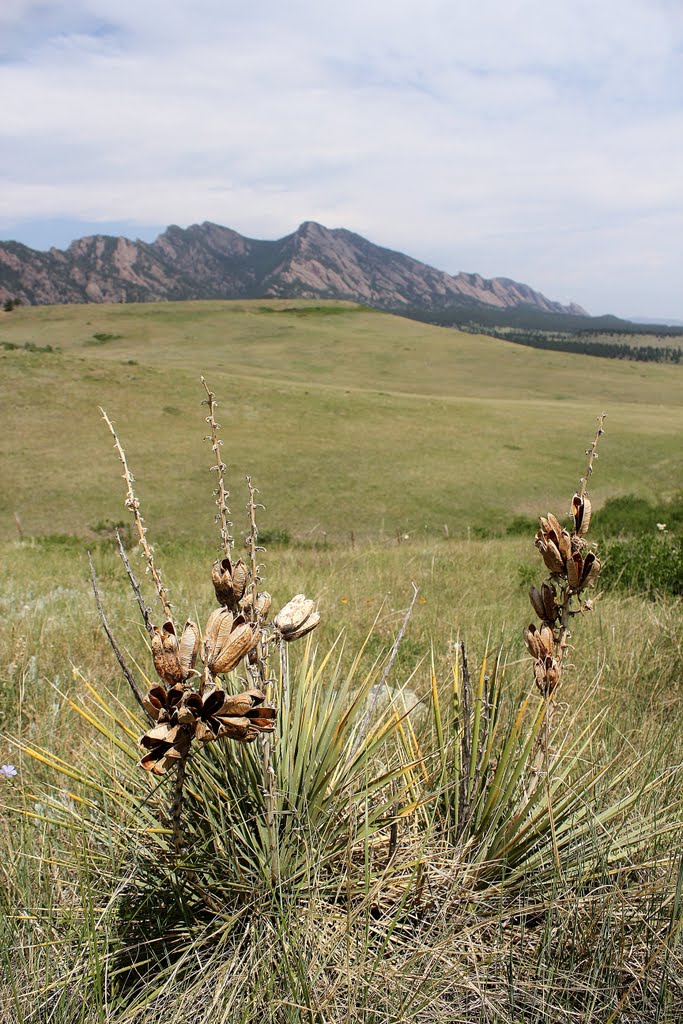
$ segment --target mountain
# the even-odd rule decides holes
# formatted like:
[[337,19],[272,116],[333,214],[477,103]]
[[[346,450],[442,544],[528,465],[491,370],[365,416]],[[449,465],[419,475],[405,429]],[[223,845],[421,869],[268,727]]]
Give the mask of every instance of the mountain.
[[523,308],[551,314],[587,315],[579,305],[562,306],[526,285],[504,278],[485,279],[476,274],[449,275],[398,252],[382,248],[345,229],[328,229],[311,221],[303,223],[294,233],[273,242],[247,238],[230,229],[208,222],[185,229],[172,225],[152,243],[107,236],[92,236],[73,241],[65,251],[53,248],[43,253],[13,241],[0,243],[0,301],[17,298],[28,304],[288,297],[345,299],[396,312],[418,310],[430,313],[452,308],[504,310]]

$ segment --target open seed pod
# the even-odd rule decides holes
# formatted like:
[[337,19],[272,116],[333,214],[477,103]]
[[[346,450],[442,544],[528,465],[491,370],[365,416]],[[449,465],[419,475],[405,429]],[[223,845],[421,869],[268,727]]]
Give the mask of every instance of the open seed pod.
[[[255,606],[256,614],[260,622],[265,621],[271,606],[272,600],[270,593],[264,592],[257,592]],[[248,613],[254,603],[252,593],[250,592],[245,594],[240,603],[241,610]]]
[[546,697],[550,695],[556,687],[559,682],[561,675],[561,664],[553,657],[549,655],[536,661],[534,665],[534,678],[537,686],[541,693]]
[[553,587],[546,582],[541,585],[540,590],[534,586],[530,587],[529,595],[532,605],[536,613],[541,620],[552,624],[556,621],[559,614],[559,608],[556,593]]
[[584,559],[579,552],[575,552],[567,564],[568,580],[570,585],[574,591],[578,592],[594,583],[598,576],[601,568],[601,564],[593,552],[588,552]]
[[587,532],[590,524],[592,512],[592,505],[587,495],[582,496],[576,493],[572,499],[571,511],[574,521],[574,528],[575,532],[582,536]]
[[209,742],[223,738],[229,738],[243,742],[250,742],[261,732],[273,732],[276,716],[275,708],[263,705],[266,696],[259,690],[251,689],[236,695],[228,695],[219,686],[207,690],[201,697],[197,694],[193,694],[188,698],[196,717],[196,726],[195,737],[200,742]]
[[551,573],[556,574],[563,574],[565,570],[565,562],[561,554],[558,546],[559,538],[553,539],[554,533],[547,533],[543,531],[538,531],[535,540],[535,544],[541,553],[545,564]]
[[227,673],[235,668],[246,654],[257,645],[259,633],[257,625],[246,621],[243,615],[239,615],[234,618],[228,609],[221,609],[213,612],[207,623],[205,634],[205,663],[212,675]]
[[153,626],[150,641],[155,669],[162,680],[169,686],[184,682],[192,673],[195,664],[199,646],[199,630],[197,625],[189,619],[186,623],[179,642],[173,622],[169,619],[161,627]]
[[284,640],[288,642],[298,639],[314,629],[320,621],[320,614],[314,611],[314,602],[301,594],[297,594],[283,607],[275,618],[274,625]]
[[217,600],[222,605],[228,607],[235,611],[245,592],[249,576],[246,564],[240,559],[234,563],[227,557],[215,562],[212,567],[212,580]]
[[141,767],[156,774],[164,774],[188,753],[192,737],[191,733],[179,724],[164,721],[156,725],[141,737],[139,744],[145,752],[140,761]]

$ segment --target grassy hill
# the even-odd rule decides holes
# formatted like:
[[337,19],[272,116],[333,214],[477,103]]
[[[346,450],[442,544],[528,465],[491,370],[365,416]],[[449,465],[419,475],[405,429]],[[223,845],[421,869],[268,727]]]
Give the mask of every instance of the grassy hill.
[[609,414],[600,479],[600,498],[619,493],[668,495],[681,477],[681,367],[636,364],[531,350],[496,339],[429,326],[348,305],[300,302],[221,302],[120,306],[73,306],[18,309],[0,320],[0,451],[5,485],[0,496],[0,536],[15,535],[15,512],[27,534],[65,532],[86,535],[101,522],[122,516],[122,491],[109,438],[97,408],[102,405],[116,423],[137,475],[140,498],[157,535],[185,536],[211,526],[209,451],[203,441],[202,373],[217,395],[233,492],[249,471],[267,506],[265,529],[286,529],[295,538],[378,537],[418,531],[464,536],[471,530],[492,530],[563,497],[576,483],[580,457],[600,410]]

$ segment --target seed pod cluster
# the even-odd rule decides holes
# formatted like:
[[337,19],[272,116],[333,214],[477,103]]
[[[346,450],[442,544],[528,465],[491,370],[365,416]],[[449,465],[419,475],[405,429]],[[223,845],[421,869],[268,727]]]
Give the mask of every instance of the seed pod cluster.
[[591,522],[592,506],[586,493],[575,493],[572,498],[570,507],[571,531],[565,528],[552,513],[540,517],[540,527],[534,539],[550,577],[538,587],[532,585],[528,595],[541,626],[529,625],[524,632],[524,641],[533,661],[534,680],[543,697],[549,697],[559,684],[562,673],[562,661],[570,636],[568,627],[571,616],[592,609],[592,601],[583,599],[585,589],[595,584],[600,572],[601,565],[594,551],[590,550],[584,538]]
[[[227,557],[213,563],[211,577],[219,607],[209,615],[202,639],[197,624],[188,620],[179,639],[173,621],[169,619],[160,627],[150,625],[150,640],[155,668],[163,684],[152,687],[142,703],[155,723],[140,739],[142,767],[156,774],[163,774],[188,755],[192,741],[203,743],[225,738],[251,743],[260,733],[271,733],[275,728],[276,709],[266,704],[264,691],[254,686],[239,694],[228,695],[217,678],[236,669],[246,657],[249,677],[258,681],[258,672],[264,661],[264,650],[271,638],[291,642],[307,634],[321,621],[313,601],[298,593],[278,613],[271,628],[266,625],[272,601],[269,593],[256,591],[250,570],[241,559],[234,561]],[[201,675],[195,668],[199,656],[204,665]],[[199,678],[198,690],[192,686],[192,678]]]
[[156,723],[139,740],[144,752],[140,763],[145,770],[161,775],[187,755],[192,741],[207,742],[226,737],[242,742],[251,742],[261,733],[271,733],[274,729],[277,710],[264,704],[265,696],[260,690],[251,689],[234,696],[229,695],[220,687],[214,686],[201,693],[176,685],[167,690],[160,686],[153,687],[146,696],[144,706]]

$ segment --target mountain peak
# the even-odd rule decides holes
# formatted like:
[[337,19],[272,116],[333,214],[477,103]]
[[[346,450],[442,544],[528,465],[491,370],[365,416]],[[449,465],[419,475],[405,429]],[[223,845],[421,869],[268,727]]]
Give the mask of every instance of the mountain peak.
[[100,234],[76,240],[64,251],[39,252],[13,243],[0,243],[0,301],[15,297],[28,304],[270,297],[336,298],[360,302],[383,310],[436,312],[440,310],[531,307],[548,312],[585,314],[577,305],[566,307],[543,296],[527,285],[503,278],[487,280],[476,274],[450,275],[397,252],[380,247],[345,228],[330,229],[315,221],[302,221],[294,233],[276,241],[252,240],[225,226],[206,221],[184,228],[171,224],[152,244]]

